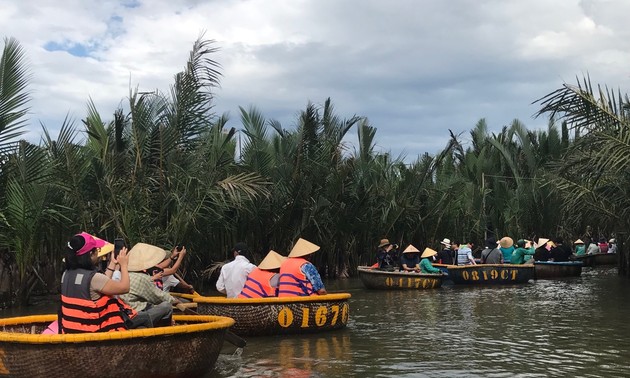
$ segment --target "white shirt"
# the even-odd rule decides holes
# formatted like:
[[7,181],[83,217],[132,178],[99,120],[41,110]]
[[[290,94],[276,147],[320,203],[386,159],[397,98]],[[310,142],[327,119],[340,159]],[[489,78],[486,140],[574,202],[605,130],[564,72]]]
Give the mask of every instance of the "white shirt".
[[236,298],[242,291],[248,275],[256,266],[248,261],[250,260],[238,254],[233,261],[223,266],[221,270],[219,278],[216,284],[216,287],[219,292],[227,294],[227,298]]

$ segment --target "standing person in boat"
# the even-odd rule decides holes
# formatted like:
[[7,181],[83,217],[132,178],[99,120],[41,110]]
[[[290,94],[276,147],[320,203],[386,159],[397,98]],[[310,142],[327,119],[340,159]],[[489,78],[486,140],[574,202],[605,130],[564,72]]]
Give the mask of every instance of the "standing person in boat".
[[398,246],[395,244],[391,244],[388,239],[382,239],[379,244],[377,252],[377,259],[378,269],[388,271],[392,271],[396,270],[399,262],[398,251],[397,252]]
[[612,238],[609,241],[609,246],[608,253],[617,253],[617,248],[616,239]]
[[271,250],[260,263],[248,276],[242,291],[238,296],[238,298],[256,298],[277,297],[279,277],[279,270],[282,263],[288,257],[283,256],[272,250]]
[[152,326],[170,325],[172,313],[172,305],[179,303],[179,300],[163,290],[157,288],[150,275],[158,263],[164,260],[167,255],[166,251],[158,247],[144,243],[137,243],[129,252],[129,261],[128,265],[130,285],[129,292],[120,296],[122,300],[139,313],[143,313],[149,316]]
[[550,260],[556,262],[564,262],[569,261],[572,254],[570,247],[564,244],[563,238],[557,236],[554,240],[555,247],[551,249],[549,253],[550,255]]
[[473,245],[470,241],[464,244],[461,244],[457,250],[457,257],[456,261],[457,265],[477,265],[472,254],[472,249]]
[[222,266],[220,274],[216,284],[216,287],[218,291],[227,295],[227,298],[235,298],[241,293],[248,275],[257,267],[248,260],[249,252],[246,243],[239,242],[234,247],[232,251],[234,257],[233,261]]
[[549,239],[545,238],[539,238],[536,244],[535,245],[535,253],[533,257],[535,261],[548,261],[551,257],[549,252],[550,250]]
[[585,255],[586,251],[585,252],[585,247],[584,243],[581,239],[577,239],[574,243],[575,249],[575,255],[577,256],[581,256]]
[[287,258],[282,264],[280,268],[280,274],[278,290],[278,297],[306,296],[327,294],[319,273],[316,268],[309,260],[314,252],[318,251],[320,247],[304,239],[299,238]]
[[420,252],[417,248],[410,244],[402,253],[400,260],[401,267],[400,270],[406,272],[421,272],[420,263]]
[[503,256],[503,263],[510,263],[511,261],[512,253],[513,253],[515,249],[513,239],[507,236],[504,237],[499,240],[499,249],[501,252]]
[[[65,269],[61,281],[61,306],[58,319],[60,333],[103,332],[121,330],[138,327],[145,325],[147,317],[138,317],[136,312],[127,306],[115,296],[129,292],[130,283],[128,269],[128,263],[127,250],[124,246],[117,257],[112,256],[104,274],[97,272],[96,267],[98,263],[100,248],[106,248],[106,242],[87,233],[83,232],[72,237],[69,242],[65,259]],[[116,265],[120,265],[121,279],[117,281],[110,279]]]
[[442,247],[442,250],[438,253],[437,257],[438,263],[450,265],[454,265],[454,254],[452,249],[451,248],[451,243],[450,239],[446,238],[444,238],[440,243]]
[[426,247],[421,256],[420,269],[421,267],[421,273],[428,273],[433,274],[437,273],[442,274],[442,272],[440,269],[433,267],[431,261],[438,253],[433,249]]
[[512,254],[511,259],[511,264],[519,265],[530,261],[533,263],[532,257],[533,257],[535,253],[535,249],[531,244],[530,240],[519,239],[516,243],[516,248]]
[[503,264],[503,255],[499,249],[498,250],[498,245],[494,237],[489,237],[491,238],[486,239],[486,248],[482,251],[481,256],[481,264]]

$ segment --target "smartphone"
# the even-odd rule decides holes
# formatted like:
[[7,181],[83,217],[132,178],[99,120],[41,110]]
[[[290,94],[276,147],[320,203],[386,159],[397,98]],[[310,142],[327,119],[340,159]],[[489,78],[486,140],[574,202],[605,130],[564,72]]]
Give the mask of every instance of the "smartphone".
[[119,254],[121,249],[125,246],[124,239],[120,238],[116,238],[114,241],[114,258],[117,258]]

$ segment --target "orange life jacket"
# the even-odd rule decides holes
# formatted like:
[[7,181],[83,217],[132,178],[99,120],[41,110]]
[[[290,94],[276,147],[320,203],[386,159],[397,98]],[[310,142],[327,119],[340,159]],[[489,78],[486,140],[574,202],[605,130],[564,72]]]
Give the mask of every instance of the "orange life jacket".
[[96,300],[92,300],[90,296],[90,283],[96,271],[90,271],[82,269],[66,270],[62,279],[61,292],[61,305],[59,317],[60,331],[65,333],[105,332],[112,331],[125,330],[129,328],[125,325],[125,316],[129,319],[135,317],[137,313],[122,301],[116,297],[105,295]]
[[301,267],[309,261],[302,258],[287,258],[282,264],[280,268],[280,274],[278,288],[278,297],[305,296],[315,295],[315,292],[311,283],[301,270]]
[[256,268],[248,274],[248,276],[242,291],[238,296],[238,298],[254,298],[277,297],[276,288],[272,287],[270,281],[276,273]]

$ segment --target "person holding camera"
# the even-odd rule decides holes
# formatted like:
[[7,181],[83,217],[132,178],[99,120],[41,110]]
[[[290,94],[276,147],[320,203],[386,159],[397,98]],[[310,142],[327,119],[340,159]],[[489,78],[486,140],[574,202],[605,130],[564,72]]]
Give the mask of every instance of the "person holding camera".
[[176,288],[188,293],[193,293],[194,289],[193,286],[184,281],[183,278],[178,275],[177,272],[182,263],[187,251],[185,246],[176,246],[171,252],[170,257],[166,258],[155,267],[162,269],[158,274],[156,284],[162,284],[160,288],[164,291],[169,292],[172,288]]
[[398,244],[391,244],[388,239],[382,239],[379,244],[377,251],[377,255],[378,267],[379,270],[392,271],[396,270],[399,262],[398,249]]

